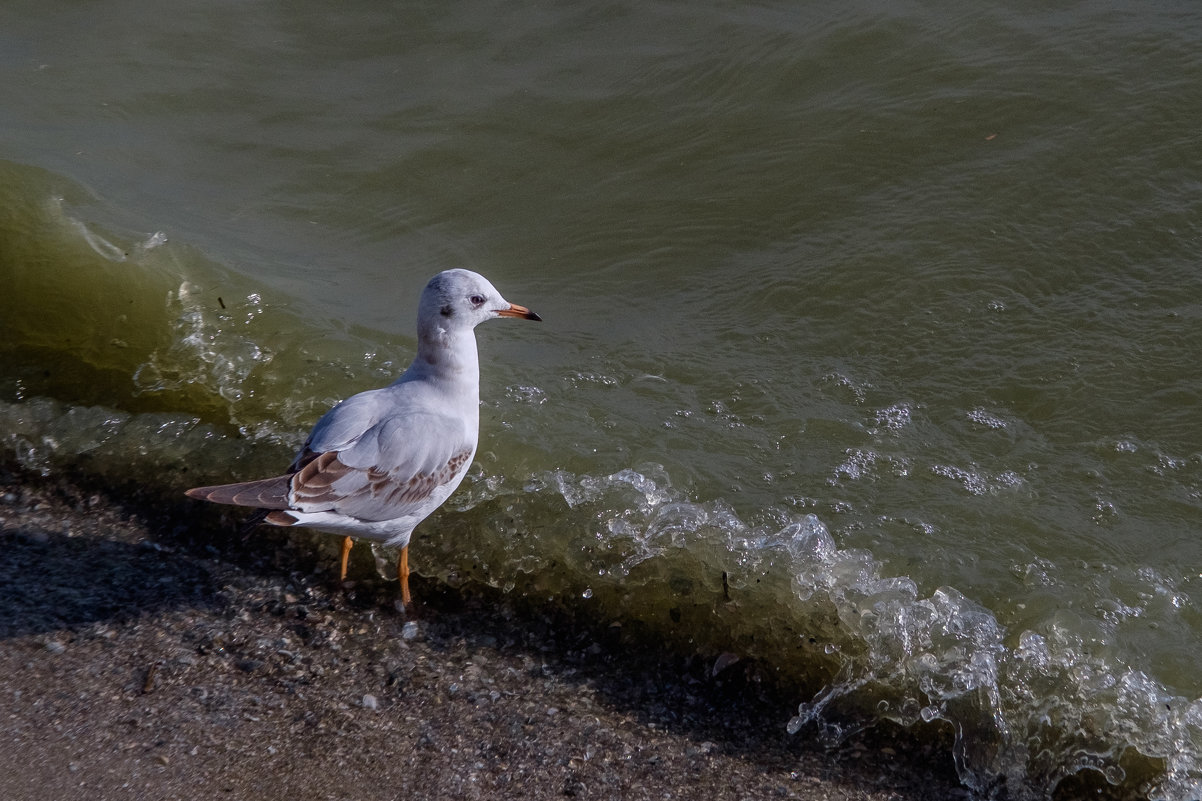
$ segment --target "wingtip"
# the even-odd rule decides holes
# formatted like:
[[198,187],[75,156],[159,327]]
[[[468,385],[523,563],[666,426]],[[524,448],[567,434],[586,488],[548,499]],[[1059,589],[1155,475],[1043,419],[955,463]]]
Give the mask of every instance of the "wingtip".
[[287,493],[291,476],[285,475],[266,479],[222,485],[191,488],[185,491],[186,496],[195,499],[215,503],[269,509],[281,509],[288,508]]

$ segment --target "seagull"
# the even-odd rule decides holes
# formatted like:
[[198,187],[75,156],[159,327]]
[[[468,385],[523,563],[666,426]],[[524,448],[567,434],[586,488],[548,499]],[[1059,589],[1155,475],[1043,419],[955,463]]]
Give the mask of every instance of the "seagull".
[[251,525],[302,526],[343,536],[340,581],[346,578],[348,556],[356,537],[401,549],[397,569],[404,606],[410,605],[408,546],[414,528],[447,500],[464,478],[477,449],[479,428],[479,365],[474,326],[496,316],[540,321],[541,317],[524,306],[508,303],[485,277],[465,269],[451,269],[433,276],[422,292],[418,309],[418,348],[413,362],[392,385],[355,394],[334,406],[317,423],[285,474],[270,478],[187,490],[186,495],[195,499],[256,508]]

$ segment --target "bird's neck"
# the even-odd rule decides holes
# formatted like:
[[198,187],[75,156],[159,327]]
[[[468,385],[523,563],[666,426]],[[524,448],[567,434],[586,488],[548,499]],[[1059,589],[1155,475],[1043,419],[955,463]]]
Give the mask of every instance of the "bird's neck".
[[479,384],[479,370],[477,346],[474,331],[433,326],[419,337],[417,354],[408,372],[414,372],[454,382],[465,382],[475,385]]

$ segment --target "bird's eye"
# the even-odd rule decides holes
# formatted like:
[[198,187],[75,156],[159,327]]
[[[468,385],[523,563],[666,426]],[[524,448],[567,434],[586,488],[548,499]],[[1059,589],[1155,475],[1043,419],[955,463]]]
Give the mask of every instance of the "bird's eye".
[[478,307],[484,304],[485,298],[481,295],[475,294],[477,295],[473,295],[468,299],[473,306]]

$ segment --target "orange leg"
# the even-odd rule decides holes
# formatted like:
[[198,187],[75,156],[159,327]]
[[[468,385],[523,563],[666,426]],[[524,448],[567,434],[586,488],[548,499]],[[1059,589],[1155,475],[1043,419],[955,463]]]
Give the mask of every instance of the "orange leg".
[[411,601],[411,596],[409,591],[408,580],[410,573],[408,562],[408,547],[407,545],[401,549],[397,570],[397,575],[401,586],[402,602],[407,608]]
[[353,539],[349,536],[345,536],[342,545],[341,551],[340,574],[340,581],[345,581],[347,573],[349,554],[353,545]]

